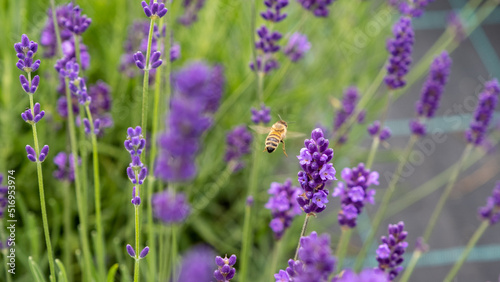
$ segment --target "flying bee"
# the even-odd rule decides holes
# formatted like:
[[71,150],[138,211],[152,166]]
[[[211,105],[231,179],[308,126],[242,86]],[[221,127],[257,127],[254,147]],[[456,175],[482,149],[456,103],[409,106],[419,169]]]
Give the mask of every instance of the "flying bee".
[[300,133],[290,132],[287,131],[288,127],[287,122],[280,118],[280,120],[273,124],[271,128],[262,127],[260,126],[252,126],[250,127],[259,133],[268,133],[268,134],[265,140],[265,146],[264,153],[267,149],[267,153],[271,153],[275,151],[279,145],[279,143],[283,143],[283,150],[284,154],[288,157],[285,147],[285,143],[284,139],[287,137],[287,132],[293,137],[299,137],[304,135]]

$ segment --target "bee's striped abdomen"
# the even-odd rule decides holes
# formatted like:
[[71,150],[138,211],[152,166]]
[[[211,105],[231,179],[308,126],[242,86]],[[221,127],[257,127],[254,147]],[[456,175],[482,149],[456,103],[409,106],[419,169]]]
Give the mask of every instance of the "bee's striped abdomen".
[[281,136],[277,133],[273,131],[268,135],[268,136],[266,139],[266,144],[265,142],[266,147],[264,148],[269,152],[267,153],[272,153],[278,146],[279,143],[281,139]]

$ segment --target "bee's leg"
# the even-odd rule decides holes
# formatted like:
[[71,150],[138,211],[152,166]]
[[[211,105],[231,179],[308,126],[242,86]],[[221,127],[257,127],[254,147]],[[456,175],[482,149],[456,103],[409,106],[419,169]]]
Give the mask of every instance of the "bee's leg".
[[285,149],[285,143],[282,139],[281,142],[282,144],[283,142],[283,151],[286,157],[288,157],[288,156]]

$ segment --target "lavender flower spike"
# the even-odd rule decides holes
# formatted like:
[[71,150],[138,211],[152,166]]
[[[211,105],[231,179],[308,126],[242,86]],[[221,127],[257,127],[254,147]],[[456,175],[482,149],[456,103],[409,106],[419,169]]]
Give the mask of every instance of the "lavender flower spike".
[[184,221],[190,212],[190,207],[188,203],[184,194],[180,192],[175,194],[171,191],[167,190],[166,191],[154,194],[152,197],[152,204],[154,217],[162,221],[167,224],[178,223]]
[[330,242],[330,238],[328,234],[323,234],[320,236],[314,231],[308,236],[300,237],[300,247],[298,253],[298,260],[289,259],[286,271],[280,270],[280,273],[274,275],[276,281],[307,281],[324,282],[329,281],[328,278],[335,270],[336,259],[331,253]]
[[[452,61],[447,52],[443,51],[444,52],[436,57],[431,64],[429,74],[426,81],[423,86],[420,99],[416,104],[416,110],[419,118],[432,118],[435,114],[436,111],[439,106],[440,100],[449,76]],[[426,133],[425,125],[417,120],[413,120],[410,124],[410,128],[413,134],[420,136]]]
[[375,269],[371,268],[363,269],[358,275],[353,271],[349,269],[343,271],[338,275],[333,278],[331,282],[387,282],[389,281],[386,273],[376,268]]
[[298,174],[298,181],[305,192],[297,198],[299,204],[306,214],[318,213],[324,210],[328,201],[327,197],[329,192],[325,187],[326,183],[333,180],[336,180],[335,176],[336,172],[331,162],[334,154],[333,149],[328,148],[329,140],[325,138],[323,132],[320,128],[315,128],[311,134],[311,139],[306,139],[304,143],[305,147],[301,149],[300,154],[297,158],[299,159],[302,170]]
[[227,255],[223,258],[219,256],[216,257],[215,261],[218,267],[218,268],[214,273],[214,277],[216,278],[217,282],[227,282],[234,278],[235,273],[236,271],[234,267],[233,267],[236,262],[236,257],[234,254],[227,258]]
[[206,0],[184,0],[182,4],[185,10],[184,15],[180,16],[178,20],[182,25],[189,26],[198,19],[198,12],[202,9],[204,5]]
[[261,13],[262,18],[271,22],[279,22],[283,20],[287,17],[287,13],[281,13],[281,10],[289,4],[288,0],[265,0],[264,3],[266,5],[267,9],[266,11]]
[[28,159],[33,162],[43,162],[46,158],[48,154],[49,150],[49,146],[48,145],[44,145],[39,154],[38,159],[37,156],[36,152],[30,145],[26,145],[25,149],[26,149]]
[[386,47],[390,55],[387,64],[387,74],[384,80],[389,89],[397,89],[405,86],[407,84],[403,77],[409,72],[409,66],[412,61],[411,57],[414,41],[414,32],[411,23],[411,18],[403,16],[399,20],[393,27],[393,32],[394,38],[389,39],[387,42]]
[[45,111],[40,111],[40,105],[39,103],[35,103],[33,111],[31,109],[27,109],[26,111],[21,114],[21,116],[25,122],[32,124],[36,124],[37,123],[44,117],[45,113]]
[[301,188],[293,186],[291,180],[287,179],[283,184],[275,182],[271,183],[271,186],[267,193],[271,195],[265,207],[271,211],[272,215],[272,219],[269,225],[279,241],[287,228],[291,225],[293,218],[301,213],[301,209],[296,200],[299,195],[303,192]]
[[80,35],[86,31],[90,25],[92,20],[85,15],[81,15],[81,9],[78,5],[74,6],[70,3],[67,7],[71,10],[70,14],[67,18],[65,23],[64,24],[67,29],[74,34]]
[[292,34],[289,40],[287,45],[284,50],[285,55],[289,57],[292,62],[296,62],[303,58],[304,54],[308,51],[310,50],[311,46],[310,42],[308,41],[307,36],[297,32],[293,34]]
[[[140,156],[142,152],[146,145],[146,141],[142,135],[142,129],[139,125],[135,128],[129,127],[127,131],[128,136],[124,143],[125,147],[130,154],[132,160],[126,170],[128,176],[131,182],[135,185],[141,185],[145,179],[147,175],[147,169],[141,161]],[[140,204],[140,198],[135,195],[135,186],[134,188],[132,202],[135,206]]]
[[346,167],[342,172],[342,177],[345,182],[338,182],[336,187],[332,195],[334,197],[340,197],[342,207],[338,215],[338,219],[339,225],[343,228],[354,228],[357,223],[357,217],[362,211],[366,203],[374,204],[374,200],[375,190],[373,189],[368,190],[369,186],[379,184],[378,180],[379,176],[378,172],[373,171],[373,172],[366,168],[362,162],[352,169]]
[[[337,112],[334,121],[333,127],[333,131],[336,132],[341,129],[341,128],[352,115],[354,114],[358,99],[359,99],[359,92],[357,88],[353,86],[346,88],[343,94],[342,102],[342,106]],[[341,143],[347,142],[347,136],[340,136],[339,141]]]
[[367,130],[370,136],[373,137],[378,136],[382,142],[383,141],[386,140],[390,138],[392,133],[388,127],[384,127],[381,131],[380,127],[381,127],[380,121],[377,120],[367,127]]
[[492,196],[488,197],[486,206],[479,208],[479,215],[481,219],[489,221],[491,225],[496,223],[500,221],[500,181],[498,182],[497,182],[495,187],[492,192]]
[[251,119],[254,124],[258,124],[261,123],[266,124],[270,122],[271,118],[270,111],[270,107],[266,107],[265,104],[262,103],[261,105],[261,109],[259,110],[257,109],[252,107],[251,110],[252,115]]
[[316,17],[327,17],[329,14],[328,6],[332,4],[335,0],[297,0],[303,7],[304,8],[308,10],[313,12]]
[[163,3],[154,2],[154,0],[150,0],[149,6],[145,0],[141,2],[144,12],[148,18],[154,19],[158,19],[161,18],[167,13],[168,9],[166,7],[165,9],[165,4]]
[[389,237],[383,236],[381,238],[382,244],[378,248],[376,252],[376,258],[379,264],[378,268],[381,270],[386,272],[389,276],[389,281],[393,281],[395,278],[403,269],[401,265],[403,261],[403,255],[408,245],[408,244],[405,240],[407,236],[407,232],[403,230],[404,228],[404,222],[401,221],[397,224],[390,224],[388,228]]
[[497,79],[493,79],[493,80],[486,82],[485,87],[483,91],[479,96],[479,100],[470,127],[465,133],[466,138],[468,142],[473,144],[477,146],[481,144],[484,140],[487,130],[492,118],[496,106],[498,102],[500,91],[500,87]]
[[17,53],[18,61],[16,65],[19,69],[28,73],[34,72],[38,69],[40,64],[40,60],[32,61],[38,49],[38,45],[35,41],[30,41],[27,35],[23,34],[20,42],[14,44],[14,48]]
[[272,31],[268,29],[264,24],[256,31],[260,39],[255,43],[256,49],[261,51],[261,53],[256,60],[257,65],[256,67],[253,61],[250,64],[250,68],[255,71],[256,70],[261,71],[267,73],[274,69],[277,69],[279,65],[273,54],[280,50],[280,46],[278,45],[278,41],[282,38],[282,34],[276,31]]
[[236,162],[233,172],[240,171],[245,165],[241,159],[243,156],[250,153],[250,146],[252,142],[252,135],[247,129],[245,125],[241,125],[236,127],[231,131],[227,134],[226,141],[227,147],[225,156],[224,160],[227,162],[234,161]]

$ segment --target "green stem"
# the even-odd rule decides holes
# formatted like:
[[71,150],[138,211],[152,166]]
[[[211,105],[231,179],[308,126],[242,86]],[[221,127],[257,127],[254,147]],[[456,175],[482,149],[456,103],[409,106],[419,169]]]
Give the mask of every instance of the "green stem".
[[89,105],[86,103],[85,108],[90,125],[90,131],[92,143],[93,152],[94,186],[94,191],[96,220],[97,242],[97,262],[99,271],[99,275],[100,279],[105,279],[106,274],[105,265],[105,248],[103,242],[104,238],[102,226],[101,212],[100,179],[99,166],[98,153],[97,138],[95,132],[94,123],[90,109]]
[[409,262],[401,278],[400,282],[407,281],[410,277],[418,261],[422,254],[422,251],[418,249],[415,249]]
[[372,167],[375,157],[377,151],[380,143],[380,139],[378,135],[373,137],[372,144],[370,149],[369,154],[366,165],[366,168],[369,169]]
[[275,272],[277,268],[277,263],[280,256],[283,244],[283,240],[282,239],[278,239],[280,240],[277,240],[273,251],[272,258],[272,259],[269,270],[268,271],[269,282],[275,282],[273,275]]
[[263,89],[264,79],[265,73],[263,72],[259,71],[257,75],[258,77],[258,98],[260,103],[263,103]]
[[176,225],[172,223],[171,229],[172,235],[171,233],[172,238],[171,249],[171,265],[172,281],[177,281],[177,254],[178,250],[177,239],[177,233],[178,229]]
[[432,214],[426,229],[423,236],[424,242],[428,242],[428,240],[431,234],[439,216],[443,208],[445,203],[449,196],[456,182],[458,176],[462,168],[464,162],[468,157],[473,147],[473,144],[468,144],[463,153],[460,160],[459,164],[454,171],[450,177],[448,184],[445,189],[445,190],[441,196],[437,205]]
[[63,189],[62,193],[64,196],[64,204],[63,202],[64,208],[64,241],[63,258],[67,274],[70,281],[73,281],[72,256],[71,240],[72,226],[72,214],[71,209],[72,205],[71,198],[71,191],[69,187],[69,183],[65,181],[62,188]]
[[392,178],[387,190],[385,193],[380,206],[375,216],[369,233],[364,244],[357,257],[354,268],[355,271],[360,271],[363,265],[364,260],[372,243],[378,228],[384,218],[387,208],[393,193],[398,182],[401,176],[401,174],[410,154],[413,147],[417,140],[417,136],[412,135],[409,140],[402,158],[399,163],[395,173]]
[[[249,263],[250,253],[250,247],[252,240],[252,230],[251,225],[252,205],[246,205],[245,210],[243,232],[242,244],[241,257],[241,269],[239,277],[241,282],[246,281],[247,277]],[[248,192],[247,197],[254,196],[258,184],[259,164],[259,160],[262,152],[260,152],[259,147],[259,135],[255,133],[254,138],[254,147],[253,151],[251,172],[250,175]]]
[[299,239],[299,241],[296,250],[294,258],[294,260],[297,260],[298,256],[299,248],[300,250],[300,239],[305,235],[308,223],[311,216],[312,215],[307,214],[306,215],[301,232]]
[[490,226],[489,221],[486,220],[482,222],[482,223],[478,228],[469,241],[466,246],[466,247],[462,253],[459,258],[455,263],[453,267],[447,275],[445,279],[442,281],[447,282],[451,282],[465,261],[472,249],[488,227]]
[[336,255],[337,259],[337,268],[339,273],[342,269],[344,259],[346,255],[353,229],[352,231],[351,227],[346,229],[342,228],[342,232],[339,241]]
[[[149,103],[148,94],[149,96],[149,73],[150,69],[149,62],[150,58],[152,41],[154,26],[155,19],[152,17],[150,22],[150,26],[148,36],[148,42],[146,54],[146,62],[144,71],[143,90],[142,111],[142,115],[141,120],[142,118],[141,127],[145,135],[147,133],[147,129],[148,117],[147,115]],[[143,159],[145,159],[145,151],[142,155]]]
[[[73,167],[75,167],[74,173],[75,179],[76,193],[78,214],[79,216],[81,228],[80,236],[82,243],[83,252],[84,260],[84,276],[86,275],[87,279],[82,279],[85,281],[91,280],[91,265],[92,267],[89,245],[87,235],[88,234],[87,227],[87,218],[84,207],[85,199],[82,195],[82,191],[80,175],[80,170],[76,168],[78,168],[78,157],[77,148],[76,131],[74,122],[73,109],[71,103],[67,103],[68,119],[68,125],[70,134],[70,144],[71,150],[73,157]],[[67,76],[65,79],[66,97],[67,101],[71,101],[69,83]]]
[[[140,252],[139,247],[139,232],[139,207],[137,204],[135,207],[135,247],[136,253],[134,269],[134,282],[138,282],[139,280],[139,264],[140,260],[139,256]],[[139,185],[135,186],[138,187],[135,189],[139,189]],[[140,193],[136,191],[138,194]]]
[[[37,157],[36,166],[37,164],[37,171],[39,190],[40,201],[42,216],[42,220],[47,250],[49,263],[50,274],[50,280],[55,282],[57,277],[55,271],[53,253],[48,223],[46,207],[44,191],[43,175],[42,170],[41,162],[38,158],[40,154],[40,150],[38,140],[36,125],[33,121],[32,127],[35,150]],[[29,98],[31,112],[34,113],[34,109],[33,94],[28,94]],[[31,72],[28,72],[28,82],[31,88]]]

